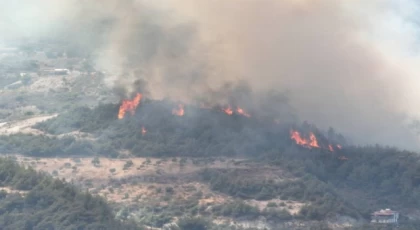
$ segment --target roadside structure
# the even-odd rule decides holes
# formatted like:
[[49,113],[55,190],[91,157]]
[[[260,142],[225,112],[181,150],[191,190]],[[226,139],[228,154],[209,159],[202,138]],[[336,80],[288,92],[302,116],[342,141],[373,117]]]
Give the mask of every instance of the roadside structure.
[[391,224],[396,224],[398,223],[399,213],[390,209],[383,209],[372,213],[371,216],[371,221],[372,223]]

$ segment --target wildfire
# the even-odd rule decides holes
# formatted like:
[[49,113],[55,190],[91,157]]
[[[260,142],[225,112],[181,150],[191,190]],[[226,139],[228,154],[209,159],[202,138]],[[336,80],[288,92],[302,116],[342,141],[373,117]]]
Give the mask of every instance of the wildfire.
[[310,141],[309,145],[312,147],[320,148],[319,147],[318,142],[315,135],[311,132],[310,135]]
[[333,146],[330,144],[328,148],[329,148],[329,151],[334,152]]
[[122,101],[122,103],[119,109],[118,118],[119,119],[123,119],[126,113],[126,112],[130,112],[133,116],[135,112],[135,111],[141,100],[142,96],[142,94],[138,93],[137,94],[133,100],[129,100],[127,99]]
[[224,109],[223,110],[226,114],[231,115],[233,114],[233,112],[232,108],[229,106]]
[[182,104],[178,104],[178,107],[173,109],[172,112],[173,115],[180,116],[184,116],[184,105]]
[[335,146],[339,149],[342,149],[342,146],[338,144],[338,145]]
[[222,109],[222,111],[228,115],[233,115],[234,112],[240,115],[247,117],[251,117],[251,115],[246,112],[245,111],[245,110],[239,107],[236,107],[235,111],[231,106],[228,106]]
[[142,125],[142,130],[141,130],[143,137],[147,132],[147,131],[145,127],[143,126]]
[[245,112],[242,108],[239,107],[238,106],[236,111],[237,113],[246,117],[251,117],[251,115]]
[[315,135],[311,132],[309,136],[309,139],[306,139],[303,137],[301,135],[298,131],[294,130],[291,130],[291,139],[294,140],[295,140],[296,144],[306,147],[311,148],[319,148],[318,142]]

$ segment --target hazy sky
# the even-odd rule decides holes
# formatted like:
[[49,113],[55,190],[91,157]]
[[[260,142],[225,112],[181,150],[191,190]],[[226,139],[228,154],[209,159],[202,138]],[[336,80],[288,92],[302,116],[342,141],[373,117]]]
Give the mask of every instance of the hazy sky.
[[[106,0],[102,1],[84,0],[18,0],[14,1],[0,0],[0,38],[14,38],[24,36],[38,37],[49,36],[65,31],[68,37],[82,45],[98,46],[96,51],[101,54],[96,61],[97,67],[113,72],[115,77],[109,79],[111,86],[116,84],[132,92],[133,80],[142,79],[148,83],[152,97],[160,98],[170,96],[175,99],[186,100],[201,94],[205,91],[215,91],[228,81],[245,81],[255,93],[276,90],[287,92],[301,120],[307,120],[324,128],[332,126],[350,136],[359,143],[383,143],[411,149],[419,149],[420,142],[406,126],[413,118],[420,117],[420,94],[419,35],[420,15],[418,1],[412,0],[145,0]],[[103,33],[92,33],[91,29],[107,18],[113,20],[111,28]]]

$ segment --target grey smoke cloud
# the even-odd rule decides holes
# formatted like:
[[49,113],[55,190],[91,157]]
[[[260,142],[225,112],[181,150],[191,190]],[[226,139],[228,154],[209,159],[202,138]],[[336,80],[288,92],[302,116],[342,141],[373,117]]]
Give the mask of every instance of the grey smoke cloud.
[[[403,125],[407,116],[405,91],[407,86],[404,81],[407,77],[405,72],[395,66],[368,40],[363,37],[365,33],[372,30],[376,23],[358,18],[359,14],[351,10],[351,6],[346,5],[341,1],[274,1],[266,0],[258,1],[207,1],[208,5],[203,6],[203,1],[196,2],[192,9],[204,9],[197,14],[202,26],[208,30],[203,32],[206,38],[217,35],[229,49],[225,54],[231,62],[226,62],[230,72],[240,76],[252,85],[253,89],[263,91],[274,88],[281,90],[288,90],[291,101],[301,119],[307,120],[323,127],[332,126],[350,135],[358,143],[377,143],[396,145],[407,148],[417,148],[417,140]],[[365,5],[357,4],[361,7],[370,7]],[[372,14],[377,12],[371,8]]]
[[[413,76],[420,71],[415,66],[417,56],[408,57],[398,52],[401,48],[394,38],[383,37],[396,31],[400,32],[397,41],[404,41],[412,33],[399,30],[401,15],[414,14],[400,9],[397,13],[391,11],[394,0],[375,1],[307,0],[202,0],[198,1],[190,0],[130,0],[118,1],[68,0],[55,4],[50,0],[40,0],[35,8],[27,7],[31,1],[23,1],[19,4],[7,3],[8,7],[27,9],[22,13],[28,17],[43,12],[42,20],[29,22],[33,27],[35,23],[43,23],[42,30],[31,28],[31,34],[44,34],[52,31],[77,42],[79,46],[93,48],[97,68],[108,71],[113,76],[108,79],[109,85],[127,96],[138,89],[138,79],[146,85],[149,96],[155,98],[168,98],[189,102],[198,98],[219,103],[227,103],[234,100],[256,110],[269,107],[263,95],[273,91],[287,92],[289,102],[301,120],[306,120],[324,128],[331,126],[349,136],[357,143],[377,143],[393,145],[410,149],[418,149],[418,140],[404,124],[416,112],[413,108],[418,97],[415,86],[418,82]],[[0,31],[14,31],[13,36],[28,26],[28,21],[23,22],[10,15]],[[247,86],[230,96],[222,96],[236,90],[223,88],[227,82],[240,83]],[[395,26],[390,28],[382,23],[383,17],[391,15]],[[402,4],[412,7],[413,1],[404,0]],[[11,30],[10,21],[21,26]],[[283,107],[284,103],[273,103],[271,107]]]

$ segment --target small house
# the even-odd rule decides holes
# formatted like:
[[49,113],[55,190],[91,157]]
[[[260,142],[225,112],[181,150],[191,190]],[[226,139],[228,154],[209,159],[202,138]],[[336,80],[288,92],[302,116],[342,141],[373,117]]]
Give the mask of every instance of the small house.
[[41,68],[41,73],[45,75],[67,75],[71,72],[67,69],[61,69],[47,68],[43,68],[42,70]]
[[372,213],[371,216],[371,221],[372,223],[391,224],[396,224],[398,223],[399,213],[390,209],[383,209]]

